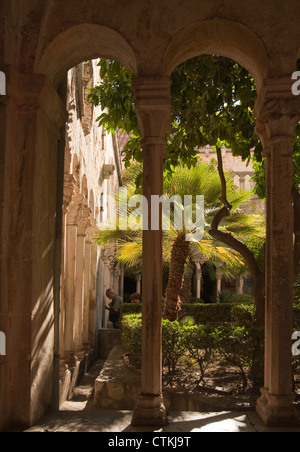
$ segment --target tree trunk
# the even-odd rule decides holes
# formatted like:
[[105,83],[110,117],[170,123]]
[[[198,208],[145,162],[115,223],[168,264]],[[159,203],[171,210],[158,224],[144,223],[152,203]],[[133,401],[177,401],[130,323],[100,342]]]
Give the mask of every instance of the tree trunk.
[[179,293],[182,287],[184,272],[184,267],[188,256],[189,244],[185,239],[185,234],[180,234],[174,241],[172,248],[171,255],[169,275],[168,283],[166,291],[164,318],[165,318],[171,321],[176,321],[178,318],[178,313],[180,309],[179,304]]
[[258,275],[254,278],[254,294],[256,309],[254,323],[254,325],[260,327],[264,327],[265,325],[265,276],[264,272],[260,272],[262,273]]
[[190,303],[190,301],[192,297],[192,281],[194,269],[195,268],[191,265],[185,265],[184,272],[184,277],[182,287],[179,294],[180,298],[183,303]]
[[242,255],[247,264],[254,281],[254,295],[256,306],[256,312],[255,325],[265,327],[265,275],[264,271],[261,271],[254,255],[248,247],[243,243],[235,238],[232,234],[223,232],[218,229],[221,222],[225,217],[230,216],[231,206],[227,199],[227,187],[223,167],[221,149],[217,147],[218,168],[222,189],[222,194],[220,199],[224,206],[217,212],[212,222],[211,229],[209,233],[212,237],[219,241],[224,243]]

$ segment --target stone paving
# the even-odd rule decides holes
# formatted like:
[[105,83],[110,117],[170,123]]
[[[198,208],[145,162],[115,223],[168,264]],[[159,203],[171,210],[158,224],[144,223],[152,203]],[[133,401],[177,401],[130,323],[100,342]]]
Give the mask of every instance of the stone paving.
[[94,382],[104,363],[103,361],[99,361],[90,370],[76,389],[72,400],[66,402],[58,412],[51,412],[44,416],[38,424],[25,432],[104,432],[109,433],[132,432],[170,432],[174,433],[193,432],[300,432],[300,428],[266,428],[257,416],[254,411],[247,411],[196,412],[170,412],[168,416],[168,425],[162,428],[141,428],[131,427],[132,411],[102,410],[93,406],[93,396]]

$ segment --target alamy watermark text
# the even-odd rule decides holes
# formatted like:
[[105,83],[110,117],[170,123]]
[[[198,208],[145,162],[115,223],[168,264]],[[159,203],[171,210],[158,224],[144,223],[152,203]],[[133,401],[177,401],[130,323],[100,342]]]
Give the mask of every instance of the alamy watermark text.
[[292,74],[292,80],[295,81],[292,86],[292,91],[293,95],[298,96],[300,95],[300,71],[297,71]]
[[6,338],[5,334],[1,331],[0,332],[0,355],[6,355]]
[[6,77],[4,72],[0,71],[0,95],[6,95]]
[[185,231],[187,241],[201,241],[204,235],[204,228],[205,224],[204,217],[204,195],[198,195],[194,197],[190,195],[185,195],[182,200],[181,196],[177,195],[170,197],[166,195],[160,196],[156,195],[152,195],[149,201],[144,195],[135,195],[128,198],[128,190],[122,186],[119,191],[118,201],[112,196],[108,196],[108,205],[112,206],[109,224],[104,225],[109,229],[114,230],[119,229],[125,231],[130,230],[134,231],[141,230],[159,230],[162,223],[162,230],[166,231],[172,229],[179,231]]

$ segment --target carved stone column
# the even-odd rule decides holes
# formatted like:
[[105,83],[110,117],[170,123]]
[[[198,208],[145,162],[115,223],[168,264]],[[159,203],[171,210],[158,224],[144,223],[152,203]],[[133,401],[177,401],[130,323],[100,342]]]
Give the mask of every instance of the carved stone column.
[[84,349],[89,349],[91,344],[89,338],[89,323],[90,301],[90,282],[92,271],[91,267],[92,261],[92,248],[93,246],[92,241],[92,237],[94,233],[96,225],[96,220],[91,218],[91,226],[87,229],[86,233],[85,244],[85,251],[84,274],[84,281],[83,304],[83,343]]
[[66,266],[66,242],[67,220],[67,216],[72,199],[72,198],[75,193],[76,181],[75,177],[71,174],[65,174],[64,177],[63,205],[63,218],[62,223],[63,227],[62,234],[62,246],[61,269],[61,298],[60,321],[60,376],[63,377],[65,372],[66,368],[64,357],[65,347],[65,321],[66,317],[65,294],[65,288]]
[[222,287],[222,282],[223,274],[221,269],[217,266],[216,271],[216,280],[217,284],[216,297],[216,302],[219,303],[220,301],[218,297],[219,293],[220,294]]
[[67,216],[66,229],[66,260],[65,283],[65,360],[68,365],[73,366],[76,360],[75,356],[74,337],[74,320],[75,298],[76,276],[77,241],[77,225],[82,198],[82,195],[75,195],[72,199]]
[[236,290],[238,294],[243,294],[245,278],[245,275],[241,275],[241,276],[237,278],[236,283]]
[[0,429],[10,425],[31,426],[42,415],[52,402],[52,373],[54,333],[53,311],[54,299],[54,277],[56,209],[57,163],[57,143],[61,137],[60,130],[67,118],[64,106],[55,89],[43,75],[18,72],[13,66],[0,66],[6,75],[7,84],[6,95],[0,102],[0,272],[0,288],[1,296],[0,307],[1,329],[7,335],[6,356],[1,357],[0,374]]
[[197,280],[196,295],[197,299],[200,299],[201,297],[202,276],[202,271],[201,264],[199,261],[195,261],[196,271],[196,282]]
[[141,286],[142,276],[140,275],[138,275],[136,279],[136,291],[137,293],[141,293]]
[[91,226],[91,218],[90,220],[91,209],[86,205],[81,203],[79,210],[77,233],[76,265],[75,297],[74,316],[74,344],[76,356],[81,359],[84,353],[83,342],[83,309],[84,303],[83,299],[84,293],[84,275],[85,253],[85,240],[87,228]]
[[258,119],[257,132],[263,144],[266,161],[267,228],[266,255],[266,332],[265,355],[265,385],[262,391],[262,396],[258,401],[257,412],[268,426],[281,426],[285,424],[292,424],[296,422],[296,413],[293,405],[292,384],[292,361],[291,340],[293,328],[293,211],[291,194],[293,175],[293,145],[295,138],[295,130],[300,117],[300,100],[292,95],[290,78],[289,79],[266,80],[260,94],[256,108],[256,115]]
[[143,271],[142,275],[143,285],[142,296],[143,300],[142,309],[142,380],[141,385],[142,391],[133,414],[132,425],[164,425],[166,421],[166,412],[162,395],[162,334],[161,330],[162,312],[162,219],[159,220],[159,230],[151,230],[151,195],[161,196],[163,192],[163,161],[166,143],[165,137],[171,123],[170,110],[170,82],[168,78],[149,78],[135,78],[134,86],[137,114],[141,133],[143,137],[142,147],[143,151],[143,194],[148,202],[148,220],[149,230],[144,225],[143,238]]

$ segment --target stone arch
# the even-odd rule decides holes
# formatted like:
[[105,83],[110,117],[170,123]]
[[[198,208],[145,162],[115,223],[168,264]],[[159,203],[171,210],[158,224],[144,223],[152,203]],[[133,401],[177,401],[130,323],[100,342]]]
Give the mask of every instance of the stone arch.
[[240,64],[251,74],[255,81],[258,91],[268,72],[268,58],[267,51],[262,41],[248,28],[236,22],[222,19],[215,19],[201,22],[195,23],[183,29],[172,39],[167,48],[164,57],[163,71],[165,75],[170,75],[177,66],[186,60],[202,54],[215,54],[230,58]]
[[35,62],[34,70],[38,73],[47,74],[57,89],[66,72],[71,68],[82,62],[102,57],[105,58],[116,59],[136,73],[137,69],[136,57],[130,45],[120,33],[108,27],[100,25],[83,23],[79,25],[73,26],[63,31],[52,40],[49,45],[40,45]]

